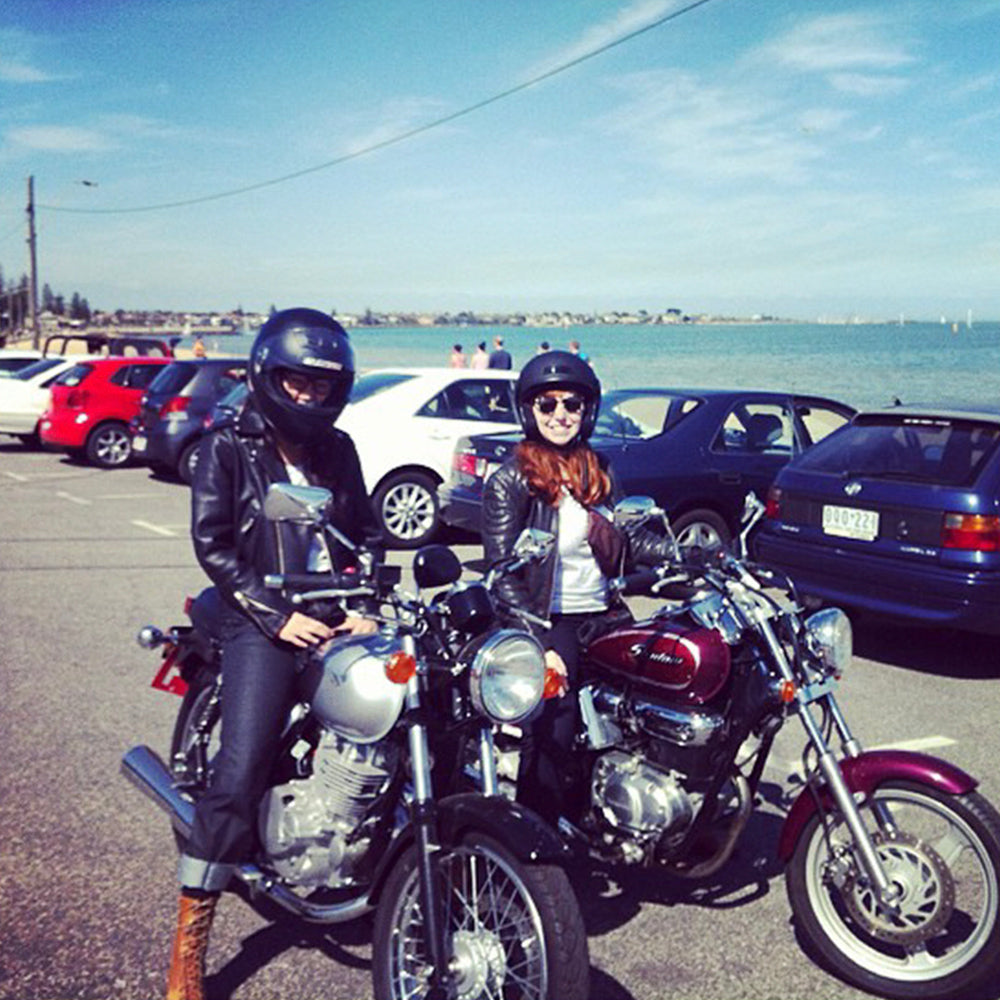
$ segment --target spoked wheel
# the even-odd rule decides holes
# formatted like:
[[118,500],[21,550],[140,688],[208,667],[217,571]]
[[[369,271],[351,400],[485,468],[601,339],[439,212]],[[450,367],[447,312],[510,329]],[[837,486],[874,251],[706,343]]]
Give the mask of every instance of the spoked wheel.
[[88,437],[85,450],[87,459],[93,464],[105,469],[117,468],[126,464],[132,455],[132,439],[127,426],[118,422],[112,421],[98,426]]
[[707,551],[728,547],[732,537],[728,526],[723,518],[712,510],[704,509],[696,509],[679,516],[672,527],[679,546],[683,549],[695,546]]
[[435,482],[428,475],[418,472],[401,472],[387,478],[376,490],[373,497],[373,505],[385,539],[399,548],[415,548],[430,541],[439,527],[439,513]]
[[787,890],[798,927],[821,958],[836,974],[862,988],[892,998],[932,1000],[968,995],[1000,981],[1000,815],[976,792],[954,797],[927,787],[889,781],[878,788],[862,810],[884,870],[899,893],[895,908],[885,909],[867,883],[853,849],[852,839],[842,818],[832,813],[828,837],[819,816],[814,817],[802,834],[786,874]]
[[[448,997],[454,1000],[582,1000],[588,996],[589,963],[586,934],[574,894],[564,872],[556,866],[522,864],[496,841],[472,834],[459,845],[441,852],[439,865],[445,925],[445,946],[449,960]],[[415,848],[411,848],[401,859],[388,879],[376,917],[373,944],[375,997],[379,1000],[411,1000],[425,995],[431,980]]]

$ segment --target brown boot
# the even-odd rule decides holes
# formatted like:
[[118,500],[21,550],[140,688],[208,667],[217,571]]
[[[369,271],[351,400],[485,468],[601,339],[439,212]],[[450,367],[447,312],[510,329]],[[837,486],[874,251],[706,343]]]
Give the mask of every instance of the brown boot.
[[179,903],[177,928],[172,951],[167,990],[166,1000],[204,1000],[204,971],[209,932],[218,898],[218,894],[197,898],[181,893]]

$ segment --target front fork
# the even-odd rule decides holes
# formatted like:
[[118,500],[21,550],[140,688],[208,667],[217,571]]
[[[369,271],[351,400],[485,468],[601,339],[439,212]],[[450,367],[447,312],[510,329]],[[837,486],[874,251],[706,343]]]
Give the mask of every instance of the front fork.
[[[408,734],[413,786],[411,815],[416,841],[422,910],[430,916],[426,924],[427,946],[432,971],[430,989],[425,995],[428,1000],[446,1000],[450,969],[438,871],[438,864],[441,847],[436,823],[427,728],[420,710],[421,676],[419,671],[408,683],[406,696],[407,712],[411,719]],[[492,730],[484,725],[480,732],[480,757],[483,795],[497,795],[497,785]],[[404,650],[413,655],[420,664],[413,636],[404,636]]]
[[[809,702],[803,698],[783,647],[769,620],[757,622],[783,678],[796,685],[797,697],[796,712],[806,731],[808,737],[817,752],[817,762],[835,804],[844,818],[857,849],[861,865],[882,906],[891,910],[895,907],[900,891],[890,880],[882,864],[853,794],[842,773],[836,757],[809,709]],[[831,691],[822,695],[826,700],[847,757],[858,757],[861,752],[860,743],[852,734],[844,717]],[[880,823],[891,826],[891,816],[886,807],[876,803],[873,808]]]

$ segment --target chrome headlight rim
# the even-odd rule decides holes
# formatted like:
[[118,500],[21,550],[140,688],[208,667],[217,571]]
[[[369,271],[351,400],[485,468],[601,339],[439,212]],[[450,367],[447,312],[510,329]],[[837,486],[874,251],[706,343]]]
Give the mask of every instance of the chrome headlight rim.
[[[545,675],[544,650],[540,642],[528,632],[515,629],[500,629],[476,640],[468,649],[468,656],[462,655],[467,660],[470,696],[475,710],[496,724],[516,725],[529,717],[541,702]],[[504,654],[511,656],[519,649],[523,661],[519,669],[504,671]]]
[[822,666],[827,674],[839,676],[849,667],[853,656],[853,630],[849,617],[842,609],[834,607],[822,609],[810,615],[804,622],[805,633],[809,650]]

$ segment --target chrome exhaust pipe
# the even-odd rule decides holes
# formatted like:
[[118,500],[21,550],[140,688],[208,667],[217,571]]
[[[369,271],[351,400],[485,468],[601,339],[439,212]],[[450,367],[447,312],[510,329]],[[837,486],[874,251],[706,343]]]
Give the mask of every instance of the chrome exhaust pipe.
[[[170,770],[157,753],[145,745],[138,745],[127,752],[122,759],[120,768],[123,775],[161,809],[167,813],[174,828],[184,836],[189,836],[193,822],[195,809],[194,803],[182,795],[175,786]],[[255,865],[245,863],[237,867],[235,874],[253,893],[263,894],[286,910],[306,920],[321,923],[340,923],[354,919],[373,909],[364,891],[357,897],[333,904],[316,904],[295,894],[292,890],[268,876]]]
[[184,836],[190,835],[195,810],[194,803],[181,795],[175,786],[171,772],[158,754],[146,745],[138,745],[127,752],[122,759],[121,771],[128,780],[168,814],[175,829]]

